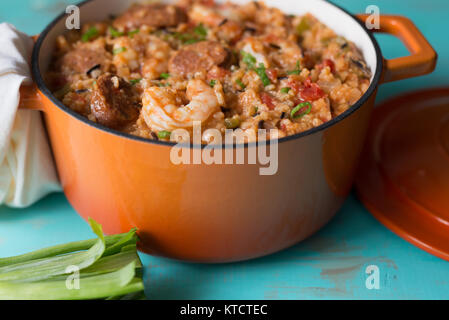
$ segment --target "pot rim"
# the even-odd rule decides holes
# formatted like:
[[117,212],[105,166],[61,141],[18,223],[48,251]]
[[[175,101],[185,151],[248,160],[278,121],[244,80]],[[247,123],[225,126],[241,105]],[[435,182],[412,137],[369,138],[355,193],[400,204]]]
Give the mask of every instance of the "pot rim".
[[[39,57],[42,44],[48,34],[59,21],[67,15],[63,12],[50,22],[40,34],[34,46],[31,58],[31,66],[33,78],[38,88],[53,104],[66,113],[78,120],[82,121],[83,123],[107,133],[123,138],[129,139],[140,142],[162,146],[174,147],[179,143],[156,140],[152,140],[122,132],[91,121],[69,108],[56,98],[46,85],[42,76],[39,65]],[[323,131],[348,117],[364,105],[375,92],[380,82],[383,71],[383,58],[380,47],[373,33],[369,31],[363,23],[345,9],[329,1],[328,4],[335,7],[358,23],[369,37],[374,47],[376,54],[376,71],[368,89],[362,97],[352,106],[346,111],[329,121],[319,126],[294,135],[287,136],[277,140],[278,144],[302,138]],[[249,142],[251,143],[226,145],[225,143],[214,146],[222,149],[241,148],[246,148],[256,146],[258,142]],[[208,146],[203,144],[197,145],[189,143],[188,148],[203,148]],[[96,0],[85,0],[76,5],[80,7],[86,4]]]

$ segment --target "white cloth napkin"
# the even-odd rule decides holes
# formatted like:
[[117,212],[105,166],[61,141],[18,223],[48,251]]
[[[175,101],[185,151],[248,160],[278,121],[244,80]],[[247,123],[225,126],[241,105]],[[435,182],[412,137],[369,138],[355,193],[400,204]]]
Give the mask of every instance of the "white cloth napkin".
[[0,167],[0,205],[5,204],[12,207],[27,207],[49,193],[61,190],[57,177],[54,163],[39,112],[30,110],[17,110],[20,98],[19,90],[22,83],[31,83],[31,79],[29,67],[29,60],[32,52],[33,42],[29,36],[18,31],[11,25],[2,22],[0,26]]

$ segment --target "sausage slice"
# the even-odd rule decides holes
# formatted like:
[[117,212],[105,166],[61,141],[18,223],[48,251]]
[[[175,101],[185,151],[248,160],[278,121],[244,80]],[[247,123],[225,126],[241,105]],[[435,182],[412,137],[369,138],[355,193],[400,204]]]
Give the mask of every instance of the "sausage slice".
[[82,45],[69,52],[62,57],[61,68],[64,73],[85,73],[94,67],[103,63],[108,59],[108,52],[102,47],[98,46],[94,47],[86,45]]
[[180,8],[174,5],[160,4],[135,4],[127,11],[122,15],[115,19],[114,26],[118,28],[130,31],[145,25],[158,28],[167,27],[174,27],[183,22],[187,22],[188,18],[185,12]]
[[230,54],[219,42],[211,41],[203,41],[189,45],[188,45],[179,50],[172,58],[169,63],[169,71],[173,74],[185,77],[193,76],[196,72],[203,71],[207,72],[208,71],[215,66],[222,65],[228,61]]
[[138,96],[135,92],[130,84],[120,77],[109,74],[103,74],[97,80],[93,92],[91,100],[91,111],[96,118],[97,122],[105,126],[116,129],[120,128],[136,120],[139,115],[139,105]]

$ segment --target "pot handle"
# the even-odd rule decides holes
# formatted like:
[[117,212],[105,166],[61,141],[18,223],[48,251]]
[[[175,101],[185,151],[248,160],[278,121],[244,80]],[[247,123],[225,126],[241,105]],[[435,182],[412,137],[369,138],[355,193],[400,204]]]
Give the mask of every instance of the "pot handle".
[[[42,96],[40,95],[38,87],[34,82],[30,84],[23,84],[20,88],[20,97],[19,108],[22,109],[36,110],[43,111],[44,109],[44,104],[42,100]],[[32,36],[31,37],[35,43],[36,42],[40,34]]]
[[20,97],[19,108],[22,109],[36,110],[43,111],[44,109],[44,105],[43,101],[36,84],[34,83],[33,83],[29,85],[27,84],[23,84],[20,88]]
[[[437,54],[430,44],[419,30],[410,19],[402,16],[388,15],[380,15],[380,28],[372,31],[386,33],[396,36],[401,40],[412,54],[408,56],[388,60],[384,58],[384,68],[381,82],[385,83],[415,77],[430,73],[435,69],[437,58]],[[371,15],[361,14],[356,16],[364,23]]]

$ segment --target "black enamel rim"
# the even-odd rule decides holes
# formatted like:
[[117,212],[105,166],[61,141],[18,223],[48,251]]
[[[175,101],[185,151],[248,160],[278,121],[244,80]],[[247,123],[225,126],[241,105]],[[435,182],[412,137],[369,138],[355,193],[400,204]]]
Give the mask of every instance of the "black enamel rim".
[[[125,133],[112,129],[91,121],[67,107],[52,94],[45,84],[39,68],[39,55],[42,44],[47,35],[60,20],[67,15],[63,12],[52,21],[44,30],[40,35],[33,49],[31,66],[33,78],[41,92],[48,98],[59,108],[66,113],[80,121],[88,125],[113,135],[150,144],[160,145],[173,147],[178,143],[156,140],[152,140]],[[343,113],[329,121],[319,126],[300,133],[282,138],[278,140],[279,144],[285,142],[298,139],[304,137],[323,131],[335,124],[343,120],[362,107],[375,92],[379,84],[383,69],[383,57],[377,41],[372,33],[365,26],[362,22],[346,10],[331,2],[328,3],[338,9],[343,13],[347,15],[358,23],[370,38],[375,50],[377,61],[376,72],[368,89],[365,93],[353,106]],[[257,142],[235,145],[228,145],[222,144],[220,148],[225,148],[248,147],[255,146]],[[196,145],[190,144],[190,148],[203,148],[207,145]],[[85,0],[77,5],[80,7],[94,0]]]

